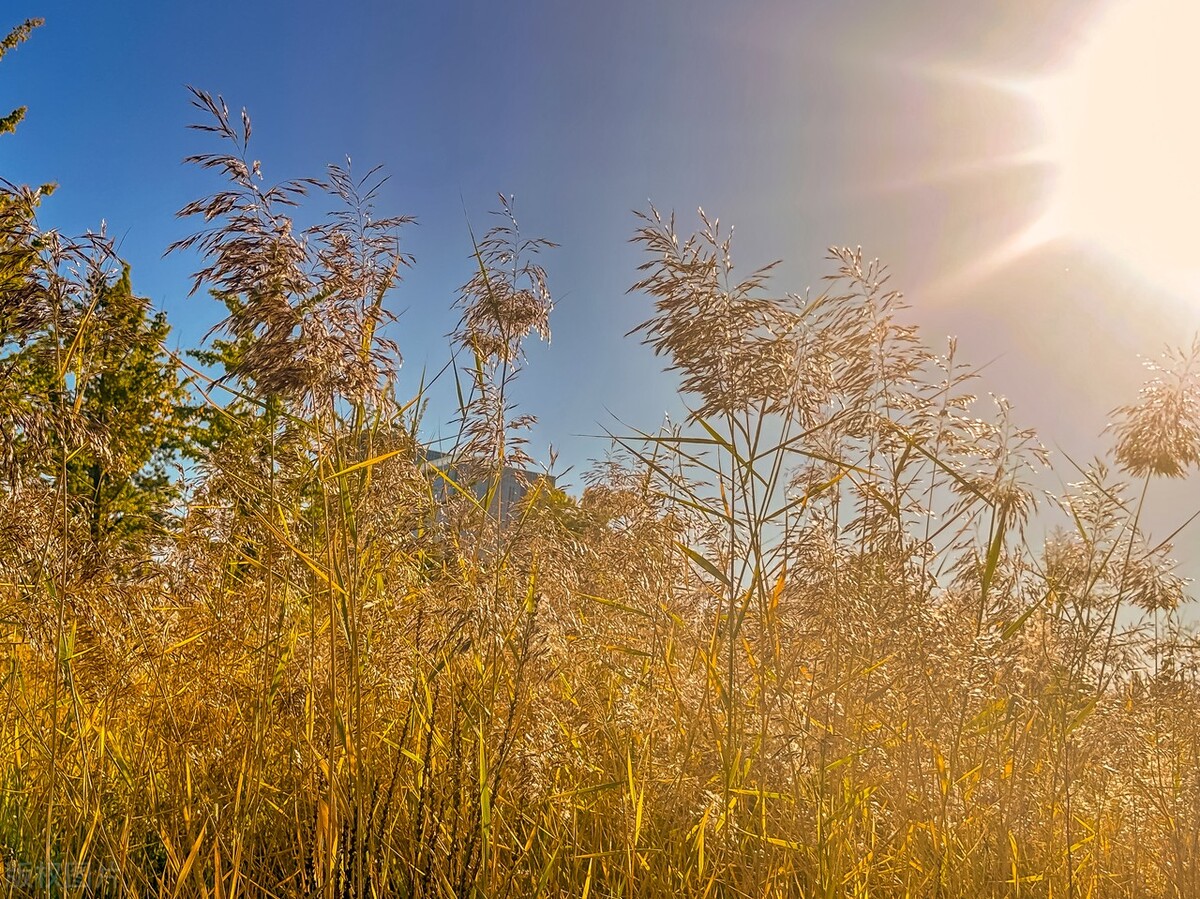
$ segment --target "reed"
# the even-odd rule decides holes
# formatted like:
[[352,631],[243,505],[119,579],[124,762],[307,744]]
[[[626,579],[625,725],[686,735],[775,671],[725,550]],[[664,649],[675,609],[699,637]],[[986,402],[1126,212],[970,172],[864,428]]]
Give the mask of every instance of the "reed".
[[729,233],[703,213],[692,237],[651,207],[633,231],[645,260],[631,290],[651,308],[636,334],[676,372],[690,417],[674,426],[616,434],[577,497],[536,481],[516,507],[497,515],[496,496],[505,466],[530,465],[511,391],[530,335],[549,339],[552,243],[524,237],[504,197],[498,226],[472,240],[452,348],[460,401],[459,437],[440,466],[417,440],[426,386],[405,393],[397,347],[385,339],[386,300],[411,258],[400,247],[408,217],[375,213],[380,175],[331,166],[325,176],[267,187],[250,149],[250,118],[195,90],[202,131],[221,148],[189,160],[221,185],[182,210],[201,230],[175,247],[200,259],[193,287],[227,310],[219,335],[192,361],[172,357],[174,450],[191,456],[165,512],[118,539],[97,538],[94,501],[69,475],[80,458],[103,460],[113,479],[159,464],[130,452],[91,385],[110,384],[123,362],[102,326],[122,270],[103,236],[72,241],[38,226],[38,192],[5,184],[0,199],[0,353],[13,376],[0,390],[0,605],[6,667],[0,681],[0,827],[5,895],[496,897],[514,896],[1189,897],[1200,894],[1200,709],[1196,639],[1182,612],[1187,587],[1142,521],[1149,479],[1185,475],[1200,459],[1200,378],[1194,349],[1156,363],[1142,397],[1116,411],[1111,457],[1061,470],[1070,486],[1046,496],[1050,458],[1003,400],[981,400],[953,341],[940,353],[925,345],[882,266],[850,248],[832,248],[820,294],[771,294],[769,266],[738,280]]

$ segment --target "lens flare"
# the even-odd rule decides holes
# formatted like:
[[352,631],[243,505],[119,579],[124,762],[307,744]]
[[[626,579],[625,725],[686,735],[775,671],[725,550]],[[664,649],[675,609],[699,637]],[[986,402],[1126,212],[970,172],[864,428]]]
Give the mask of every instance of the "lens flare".
[[1082,238],[1132,265],[1143,275],[1166,286],[1200,287],[1200,226],[1200,51],[1200,4],[1190,0],[1128,0],[1110,8],[1061,73],[1038,86],[1036,93],[1045,113],[1051,137],[1047,151],[1058,170],[1058,187],[1042,227],[1067,238]]

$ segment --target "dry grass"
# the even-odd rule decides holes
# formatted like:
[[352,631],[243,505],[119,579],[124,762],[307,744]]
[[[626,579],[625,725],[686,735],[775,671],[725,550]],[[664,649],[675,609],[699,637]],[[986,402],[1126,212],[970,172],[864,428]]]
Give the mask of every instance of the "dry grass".
[[[1037,501],[1045,454],[1001,401],[985,413],[953,344],[941,355],[923,345],[883,269],[853,249],[832,250],[828,286],[819,296],[769,296],[766,270],[735,282],[728,238],[707,218],[689,240],[651,209],[634,235],[647,254],[636,289],[656,304],[641,334],[680,376],[693,415],[684,427],[620,438],[577,499],[541,485],[501,527],[486,497],[431,470],[415,437],[422,395],[396,400],[398,352],[381,339],[385,297],[406,263],[396,232],[408,219],[373,214],[374,179],[332,168],[327,178],[263,188],[246,118],[235,125],[220,100],[195,92],[208,129],[232,149],[193,159],[229,185],[184,209],[207,229],[185,243],[204,259],[195,284],[227,304],[220,383],[197,376],[211,435],[175,525],[147,538],[136,567],[113,555],[84,562],[85,536],[65,480],[36,475],[28,460],[93,447],[120,453],[68,400],[74,379],[111,357],[87,354],[88,308],[113,263],[102,238],[75,244],[37,229],[33,195],[8,186],[1,201],[3,352],[34,340],[58,354],[61,382],[42,397],[0,388],[6,479],[0,491],[0,592],[6,663],[0,682],[0,837],[7,895],[258,896],[1192,897],[1200,894],[1200,707],[1195,639],[1178,618],[1184,587],[1139,522],[1147,479],[1183,473],[1199,459],[1195,353],[1166,364],[1138,404],[1118,410],[1116,472],[1101,461],[1077,471],[1064,495]],[[528,334],[548,337],[550,281],[505,204],[503,224],[476,243],[475,270],[460,296],[461,469],[494,489],[501,466],[521,457],[522,418],[506,396]],[[338,210],[307,232],[293,225],[292,209],[316,195],[331,198]],[[1041,548],[1027,536],[1062,521]]]

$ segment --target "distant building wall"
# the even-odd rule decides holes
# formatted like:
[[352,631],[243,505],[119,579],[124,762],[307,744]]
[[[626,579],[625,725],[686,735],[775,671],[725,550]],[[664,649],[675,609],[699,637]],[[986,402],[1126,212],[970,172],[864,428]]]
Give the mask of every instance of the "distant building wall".
[[[503,523],[509,522],[523,499],[540,485],[555,487],[555,478],[550,475],[504,465],[500,471],[499,482],[492,497],[489,511]],[[466,488],[458,474],[451,455],[427,448],[425,454],[426,464],[439,470],[461,487]],[[482,503],[492,486],[487,480],[470,484],[470,489]],[[444,499],[453,488],[442,478],[438,478],[435,484],[435,498]]]

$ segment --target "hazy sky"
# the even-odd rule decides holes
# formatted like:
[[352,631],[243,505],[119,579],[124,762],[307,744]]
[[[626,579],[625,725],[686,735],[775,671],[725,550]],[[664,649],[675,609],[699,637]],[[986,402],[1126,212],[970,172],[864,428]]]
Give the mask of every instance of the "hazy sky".
[[418,261],[392,299],[409,382],[445,361],[455,290],[471,273],[467,223],[482,231],[498,191],[514,195],[523,230],[562,244],[543,259],[557,303],[550,347],[532,347],[519,398],[542,419],[531,449],[542,458],[551,440],[573,464],[604,450],[586,436],[622,421],[651,430],[679,403],[658,359],[624,334],[649,314],[649,302],[625,292],[636,276],[632,210],[652,201],[690,229],[698,206],[736,226],[735,258],[744,270],[783,258],[772,287],[781,293],[819,286],[828,244],[858,245],[887,263],[931,345],[957,333],[964,357],[990,365],[979,388],[1005,394],[1048,443],[1086,457],[1104,445],[1098,437],[1114,405],[1132,400],[1143,375],[1137,354],[1155,355],[1165,342],[1186,342],[1200,323],[1200,306],[1154,286],[1140,271],[1080,241],[1062,238],[995,266],[985,262],[1046,209],[1059,174],[1037,154],[1051,128],[1045,108],[1003,85],[1045,78],[1067,65],[1107,4],[1074,2],[732,2],[316,3],[82,3],[59,0],[8,0],[2,25],[41,15],[48,23],[0,67],[0,107],[30,106],[18,135],[0,141],[2,176],[17,182],[57,181],[61,188],[45,206],[45,222],[75,233],[104,221],[133,267],[136,288],[167,310],[182,344],[193,344],[222,311],[207,296],[185,297],[194,257],[161,258],[166,245],[194,227],[174,218],[175,209],[216,186],[211,177],[179,165],[184,154],[214,149],[213,139],[183,127],[194,119],[185,84],[223,94],[231,108],[248,107],[256,127],[252,146],[268,180],[319,174],[349,154],[360,171],[382,162],[391,176],[380,211],[417,216],[403,243]]

